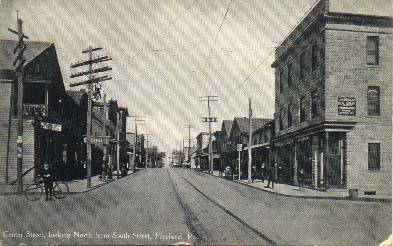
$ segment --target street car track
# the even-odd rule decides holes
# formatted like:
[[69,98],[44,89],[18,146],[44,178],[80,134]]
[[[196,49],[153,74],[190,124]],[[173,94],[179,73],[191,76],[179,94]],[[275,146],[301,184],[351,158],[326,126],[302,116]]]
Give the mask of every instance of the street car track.
[[[248,224],[243,220],[221,205],[208,196],[195,186],[187,179],[181,175],[176,172],[175,173],[179,176],[195,190],[212,203],[222,210],[227,214],[249,229],[256,234],[262,238],[270,244],[274,245],[278,243],[276,242],[257,230],[253,227]],[[181,200],[178,201],[184,206],[183,205],[181,201]],[[180,199],[178,194],[177,195],[178,199]],[[171,181],[173,185],[172,177]],[[169,175],[170,175],[168,170],[167,170]]]

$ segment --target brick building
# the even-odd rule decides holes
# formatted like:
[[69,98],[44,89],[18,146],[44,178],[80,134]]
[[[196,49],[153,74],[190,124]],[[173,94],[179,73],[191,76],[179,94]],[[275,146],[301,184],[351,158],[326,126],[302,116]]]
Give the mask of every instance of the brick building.
[[[306,184],[321,189],[337,188],[358,190],[360,195],[377,194],[391,195],[392,182],[392,99],[393,29],[391,11],[391,2],[387,0],[368,1],[362,0],[352,7],[347,6],[344,1],[330,0],[321,0],[284,40],[276,50],[274,63],[276,84],[275,95],[275,137],[273,141],[275,156],[276,174],[282,182],[297,184],[299,170],[303,169]],[[375,8],[385,6],[386,8]]]

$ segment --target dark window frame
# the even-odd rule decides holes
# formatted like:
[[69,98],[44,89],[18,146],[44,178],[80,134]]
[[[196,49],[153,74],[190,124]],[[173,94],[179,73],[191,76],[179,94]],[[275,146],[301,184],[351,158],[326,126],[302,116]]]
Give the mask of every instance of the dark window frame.
[[[381,114],[380,109],[380,97],[381,99],[380,87],[378,86],[368,86],[367,91],[367,112],[369,116],[378,116]],[[374,93],[375,90],[376,92],[376,97],[370,93]]]
[[283,93],[283,73],[282,69],[279,73],[279,89],[280,93]]
[[279,116],[279,129],[280,131],[284,129],[283,124],[283,109],[280,109]]
[[305,77],[305,51],[302,51],[299,57],[299,78],[302,79]]
[[381,158],[381,148],[380,143],[368,143],[368,170],[371,171],[378,171],[380,170]]
[[293,126],[293,119],[292,108],[292,104],[288,104],[287,121],[288,119],[288,128]]
[[319,60],[318,56],[319,52],[318,50],[318,46],[317,42],[314,42],[311,46],[311,63],[312,71],[315,71],[316,69],[319,65]]
[[318,95],[317,90],[315,90],[311,92],[311,117],[314,118],[318,117],[319,116],[318,107]]
[[[366,64],[369,65],[379,65],[379,36],[367,36],[366,47]],[[373,44],[371,43],[374,43],[374,47],[370,46]],[[371,61],[369,60],[370,58],[371,60]]]
[[300,98],[299,103],[299,118],[300,122],[304,122],[306,119],[306,115],[305,100],[305,96],[304,96]]
[[288,87],[291,87],[292,85],[292,63],[289,63],[287,69],[288,69],[287,72],[287,79]]

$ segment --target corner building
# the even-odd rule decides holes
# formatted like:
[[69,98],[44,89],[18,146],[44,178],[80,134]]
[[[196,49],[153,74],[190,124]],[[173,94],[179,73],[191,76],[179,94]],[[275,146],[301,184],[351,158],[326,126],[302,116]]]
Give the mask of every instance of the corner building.
[[387,0],[366,1],[360,0],[353,6],[347,6],[346,1],[330,0],[321,0],[314,7],[285,39],[276,50],[275,61],[272,66],[275,70],[275,137],[272,141],[273,145],[276,174],[278,181],[298,185],[300,169],[304,171],[304,184],[314,188],[330,190],[334,189],[353,190],[360,195],[391,195],[392,179],[392,110],[393,20],[391,14],[391,1]]

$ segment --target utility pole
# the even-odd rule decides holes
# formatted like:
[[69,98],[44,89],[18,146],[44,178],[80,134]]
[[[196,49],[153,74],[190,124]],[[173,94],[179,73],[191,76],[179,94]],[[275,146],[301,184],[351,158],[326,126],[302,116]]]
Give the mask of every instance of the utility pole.
[[252,113],[251,98],[249,98],[249,135],[248,152],[248,183],[251,183],[252,181],[251,177],[252,173],[251,174],[252,156]]
[[18,96],[17,101],[17,154],[17,193],[20,194],[23,192],[23,178],[22,174],[23,162],[23,94],[24,72],[23,66],[25,62],[23,54],[27,47],[24,43],[24,38],[28,39],[28,37],[23,34],[22,26],[23,24],[22,20],[17,16],[17,32],[12,29],[8,28],[8,32],[9,31],[18,36],[18,43],[13,52],[16,56],[16,57],[13,63],[17,76],[18,80],[17,85],[18,90],[17,95]]
[[191,166],[191,128],[193,128],[196,126],[192,125],[185,125],[185,128],[188,128],[188,160],[190,164],[190,168]]
[[144,134],[142,135],[146,136],[146,145],[147,143],[146,152],[145,165],[145,169],[147,169],[147,162],[149,159],[149,136],[153,135],[151,134]]
[[113,79],[109,75],[104,75],[100,77],[95,77],[95,74],[111,70],[113,69],[109,67],[104,67],[98,68],[93,70],[92,65],[95,64],[111,60],[111,58],[107,56],[99,56],[93,59],[93,52],[103,49],[99,47],[97,48],[93,48],[89,45],[88,49],[82,51],[82,53],[88,53],[89,59],[86,61],[78,62],[74,64],[71,64],[70,68],[75,68],[84,66],[88,65],[88,71],[79,72],[74,74],[71,74],[70,78],[80,77],[81,76],[88,75],[88,80],[78,82],[70,84],[70,87],[85,85],[87,86],[88,96],[87,121],[87,131],[86,135],[87,151],[87,188],[91,188],[91,170],[92,148],[92,140],[91,142],[92,134],[92,96],[93,84],[97,84],[104,81]]
[[135,173],[135,169],[137,164],[136,157],[137,146],[138,126],[137,122],[142,122],[146,121],[142,119],[137,119],[139,118],[146,117],[144,116],[128,116],[128,117],[133,119],[135,124],[135,134],[134,138],[133,155],[133,160],[134,164],[133,173]]
[[209,95],[209,96],[200,97],[203,98],[201,101],[207,101],[208,103],[208,117],[204,117],[203,120],[203,122],[208,122],[209,124],[209,173],[212,174],[213,172],[213,165],[212,160],[213,162],[212,153],[212,143],[211,124],[213,122],[217,122],[217,118],[215,117],[211,117],[211,111],[210,102],[217,101],[218,96],[213,96]]
[[121,112],[117,112],[116,131],[116,160],[117,174],[117,178],[121,177],[120,176],[119,172],[120,166],[120,147],[120,131],[119,127],[120,115]]

